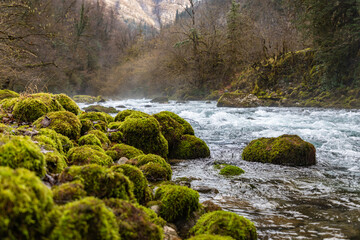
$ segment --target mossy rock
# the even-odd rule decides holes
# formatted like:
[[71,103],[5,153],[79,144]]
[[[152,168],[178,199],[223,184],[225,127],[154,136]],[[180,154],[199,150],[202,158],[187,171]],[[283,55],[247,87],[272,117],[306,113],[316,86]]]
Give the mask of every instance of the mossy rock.
[[20,96],[19,94],[13,91],[6,89],[2,89],[4,90],[0,90],[0,100],[14,98],[16,98]]
[[96,145],[100,147],[102,147],[100,140],[93,134],[88,134],[86,135],[81,137],[78,142],[80,146],[85,145]]
[[107,148],[111,145],[111,143],[109,139],[106,134],[99,130],[92,130],[88,132],[88,134],[92,134],[94,135],[100,140],[102,147],[106,149]]
[[140,111],[133,110],[127,109],[128,110],[120,111],[115,117],[115,121],[118,122],[124,122],[127,117],[132,118],[146,118],[150,117],[150,115],[142,112]]
[[57,151],[57,144],[50,138],[46,136],[42,135],[37,135],[32,138],[33,141],[43,149],[45,149],[47,151]]
[[45,156],[46,168],[49,173],[57,174],[62,172],[67,166],[66,159],[63,155],[56,151],[52,152],[48,152],[44,154]]
[[124,138],[123,137],[123,133],[119,131],[115,131],[117,132],[109,132],[107,136],[108,136],[109,140],[113,143],[122,143]]
[[114,161],[116,161],[120,159],[121,157],[125,157],[129,159],[131,159],[144,154],[142,151],[132,146],[124,144],[117,144],[113,146],[112,145],[111,149],[106,152],[109,156],[111,156]]
[[78,165],[97,164],[103,166],[109,166],[113,164],[113,160],[107,155],[103,152],[97,150],[91,147],[92,145],[83,145],[85,146],[75,147],[71,149],[70,149],[67,155],[69,165]]
[[124,141],[127,144],[135,147],[141,150],[145,153],[151,153],[159,155],[166,158],[168,154],[168,143],[162,134],[161,135],[160,126],[157,120],[153,117],[149,117],[147,118],[126,118],[119,130],[123,133]]
[[35,121],[34,124],[37,128],[41,129],[42,128],[49,128],[55,130],[56,132],[68,137],[71,139],[76,140],[80,137],[81,126],[81,122],[80,121],[76,116],[76,115],[70,112],[66,111],[59,111],[57,112],[51,112]]
[[134,193],[133,195],[134,188],[133,183],[124,174],[117,172],[111,170],[96,164],[89,164],[91,165],[79,166],[72,166],[66,169],[60,174],[59,179],[60,183],[70,182],[76,180],[81,181],[84,185],[84,189],[89,196],[94,196],[101,199],[106,198],[117,198],[127,200],[134,200]]
[[75,102],[81,103],[85,103],[92,104],[92,103],[104,101],[102,97],[100,96],[96,97],[87,95],[76,95],[72,97]]
[[119,233],[122,240],[162,240],[164,236],[163,237],[163,232],[161,227],[154,223],[148,214],[144,211],[142,207],[136,204],[131,203],[127,201],[116,199],[108,199],[104,200],[105,204],[114,212],[120,230]]
[[118,113],[118,112],[115,108],[111,107],[107,107],[99,105],[94,105],[87,107],[86,107],[82,109],[86,112],[102,112],[110,114],[111,113]]
[[26,98],[21,100],[16,104],[15,105],[12,113],[16,119],[22,122],[32,122],[49,112],[49,109],[45,103],[38,99],[28,98]]
[[[146,165],[149,163],[156,163],[160,165],[164,170],[161,170],[162,172],[165,171],[166,175],[166,180],[171,180],[172,175],[172,171],[171,167],[169,163],[167,163],[165,159],[157,155],[153,154],[148,154],[146,155],[140,155],[134,158],[136,165],[141,168],[141,167]],[[152,168],[154,167],[150,167],[148,168]]]
[[210,151],[208,147],[204,141],[192,135],[183,135],[181,138],[180,142],[176,144],[176,145],[169,154],[169,158],[178,159],[190,159],[205,158],[210,156]]
[[52,189],[54,202],[60,205],[77,200],[84,198],[87,194],[85,190],[84,191],[84,186],[81,181],[72,181],[74,182],[70,182],[64,183],[58,186],[53,186]]
[[204,214],[197,222],[195,226],[191,229],[190,233],[194,235],[207,234],[213,234],[232,237],[232,238],[242,240],[257,240],[257,234],[255,225],[249,220],[244,217],[238,215],[234,213],[223,211],[215,211],[208,213]]
[[46,165],[45,158],[40,149],[35,143],[33,143],[29,137],[17,136],[0,136],[0,166],[8,166],[12,168],[25,168],[35,172],[37,176],[41,177],[45,176],[45,169]]
[[82,119],[88,119],[92,121],[93,123],[98,121],[102,121],[106,123],[106,125],[112,122],[114,122],[114,118],[110,115],[106,113],[102,112],[85,112],[87,113],[82,113],[79,117],[80,121]]
[[63,208],[63,212],[58,222],[58,223],[50,237],[51,240],[80,240],[84,239],[95,240],[120,240],[118,224],[117,224],[115,215],[102,201],[93,197],[89,197],[66,204]]
[[2,109],[4,111],[8,112],[12,112],[14,107],[19,100],[19,98],[6,98],[0,101],[0,109]]
[[222,167],[219,174],[225,176],[235,176],[240,175],[246,172],[242,169],[236,166],[228,165],[226,163],[226,165]]
[[195,134],[193,129],[191,125],[185,120],[176,114],[172,112],[168,111],[163,111],[159,113],[166,114],[172,118],[184,127],[184,131],[183,134],[189,135],[193,135]]
[[58,138],[60,139],[63,149],[64,154],[66,154],[70,149],[74,147],[74,143],[67,137],[63,135],[58,133]]
[[153,183],[171,180],[171,175],[169,175],[169,174],[166,168],[165,168],[161,165],[158,163],[150,162],[140,167],[140,171],[141,170],[148,181]]
[[194,236],[186,240],[235,240],[234,238],[227,236],[214,235],[208,234],[203,234],[195,236]]
[[312,144],[302,140],[299,136],[295,135],[283,135],[276,138],[262,138],[251,141],[245,148],[242,154],[242,158],[247,161],[277,164],[283,165],[302,166],[308,166],[316,164],[316,149]]
[[140,204],[145,205],[147,202],[152,200],[152,194],[151,190],[148,185],[148,182],[146,178],[140,169],[135,166],[127,164],[123,164],[121,165],[117,165],[112,167],[111,170],[115,172],[119,172],[122,173],[129,178],[130,181],[133,182],[134,186],[134,193],[135,197],[138,201]]
[[77,104],[68,96],[64,94],[56,94],[55,96],[56,100],[60,103],[65,110],[74,113],[76,115],[80,114],[81,111]]
[[88,131],[93,130],[93,122],[91,120],[87,119],[80,119],[81,125],[82,125],[81,128],[81,135],[83,135],[87,133]]
[[0,167],[0,235],[2,239],[9,239],[13,240],[20,239],[43,239],[48,221],[48,212],[53,208],[53,202],[51,190],[46,187],[42,182],[34,173],[24,169],[16,169],[14,170],[8,167]]
[[158,120],[158,121],[161,127],[161,132],[165,138],[168,142],[169,148],[171,152],[172,147],[176,145],[180,140],[182,135],[183,135],[185,130],[183,126],[167,114],[165,113],[160,113],[152,115]]
[[59,153],[63,154],[64,153],[63,148],[62,142],[63,136],[55,131],[51,129],[45,128],[39,130],[39,136],[45,136],[51,138],[55,144],[55,147]]
[[112,130],[116,129],[120,129],[119,128],[122,124],[122,122],[118,122],[117,121],[109,123],[108,128],[110,129],[114,129]]
[[174,222],[178,220],[188,219],[194,211],[198,210],[199,206],[199,195],[196,191],[184,186],[170,185],[161,185],[156,191],[155,195],[155,199],[160,201],[160,216],[169,222]]

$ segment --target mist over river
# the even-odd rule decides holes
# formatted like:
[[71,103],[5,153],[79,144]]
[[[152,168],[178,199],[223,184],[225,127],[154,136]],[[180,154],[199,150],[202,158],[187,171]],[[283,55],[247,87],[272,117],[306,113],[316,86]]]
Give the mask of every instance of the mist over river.
[[[166,110],[174,112],[187,120],[193,127],[196,135],[207,143],[211,151],[211,158],[185,161],[172,166],[174,180],[181,177],[193,177],[197,179],[190,183],[194,189],[207,187],[217,189],[218,193],[200,194],[200,201],[211,200],[218,204],[226,210],[235,212],[248,218],[254,222],[258,231],[259,239],[360,239],[360,110],[339,110],[304,108],[252,108],[246,109],[224,108],[216,108],[216,102],[199,102],[177,103],[173,100],[168,104],[159,104],[151,103],[148,99],[137,100],[109,101],[101,105],[115,107],[123,105],[128,109],[139,110],[151,114]],[[263,137],[276,137],[283,134],[295,134],[315,145],[317,152],[317,165],[310,167],[289,167],[258,163],[246,162],[241,159],[242,150],[253,139]],[[219,170],[214,169],[213,165],[215,161],[221,161],[241,167],[246,173],[236,177],[224,177],[218,174]],[[79,104],[81,108],[88,105]],[[125,108],[116,108],[120,111]]]

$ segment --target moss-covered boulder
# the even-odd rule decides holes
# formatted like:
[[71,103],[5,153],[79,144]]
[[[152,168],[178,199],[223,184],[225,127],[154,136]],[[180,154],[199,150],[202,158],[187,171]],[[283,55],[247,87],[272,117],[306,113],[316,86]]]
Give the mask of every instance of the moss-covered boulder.
[[123,133],[124,141],[127,144],[135,147],[141,150],[145,153],[151,153],[159,155],[166,158],[168,154],[168,143],[162,134],[161,135],[160,126],[157,120],[153,117],[149,117],[147,118],[126,118],[119,130]]
[[77,201],[66,204],[62,209],[63,213],[58,221],[58,223],[50,237],[53,240],[80,240],[84,239],[99,240],[120,240],[118,225],[114,213],[100,200],[92,197],[88,197]]
[[80,146],[87,145],[96,145],[100,147],[102,147],[100,140],[93,134],[88,134],[84,136],[83,136],[79,139],[78,143]]
[[67,137],[63,135],[58,133],[58,138],[60,139],[63,149],[64,154],[66,154],[70,149],[74,147],[74,143]]
[[0,135],[0,166],[7,166],[13,168],[25,168],[29,170],[34,171],[39,177],[43,177],[45,174],[45,169],[46,165],[45,158],[40,149],[35,143],[33,143],[29,137],[17,136],[8,136]]
[[310,143],[303,140],[297,135],[283,135],[276,138],[262,138],[251,141],[245,148],[242,154],[242,158],[247,161],[267,163],[286,165],[299,166],[308,166],[316,164],[316,150],[314,146]]
[[109,123],[108,128],[113,130],[118,129],[119,129],[119,128],[122,124],[122,122],[115,122],[117,121]]
[[165,113],[158,113],[153,115],[158,121],[160,124],[161,128],[161,132],[165,138],[168,142],[169,148],[171,153],[171,149],[180,141],[181,137],[184,133],[185,130],[183,126],[167,114]]
[[111,143],[109,139],[105,133],[99,130],[92,130],[88,132],[88,134],[92,134],[94,135],[100,140],[102,147],[106,149],[107,148],[111,145]]
[[119,131],[112,131],[110,132],[109,132],[107,136],[108,136],[109,140],[113,143],[122,143],[124,138],[123,137],[123,133]]
[[80,119],[81,125],[82,125],[81,130],[81,135],[83,135],[87,133],[89,131],[94,129],[93,125],[94,127],[94,125],[92,121],[88,119]]
[[92,121],[93,123],[95,122],[102,121],[108,124],[114,121],[114,118],[110,115],[106,113],[102,112],[85,112],[87,113],[82,113],[79,117],[80,121],[82,119],[88,119]]
[[32,172],[25,169],[16,169],[14,170],[8,167],[0,167],[0,235],[2,239],[8,239],[12,240],[23,239],[32,239],[30,240],[41,239],[44,237],[48,220],[47,214],[52,209],[53,205],[52,194],[50,189],[42,183],[40,179]]
[[124,122],[127,117],[132,118],[146,118],[150,117],[150,115],[142,112],[140,111],[132,110],[128,109],[123,111],[122,111],[118,113],[115,117],[115,121],[118,122]]
[[57,151],[57,146],[55,142],[50,138],[46,136],[42,135],[37,135],[32,138],[35,143],[41,147],[41,149],[43,149],[47,151]]
[[111,170],[115,172],[119,172],[122,173],[129,178],[130,181],[133,182],[134,188],[134,193],[135,197],[138,201],[140,204],[145,205],[147,202],[152,200],[152,193],[150,188],[149,188],[147,179],[144,175],[140,169],[132,165],[127,164],[123,164],[121,165],[117,165],[112,167]]
[[215,168],[221,169],[220,170],[219,174],[225,176],[235,176],[240,175],[246,172],[242,169],[236,166],[226,164],[223,164],[219,165],[215,165]]
[[12,112],[14,107],[19,100],[19,98],[17,97],[15,98],[6,98],[0,101],[0,107],[3,111],[8,112]]
[[204,141],[192,135],[183,135],[178,143],[172,148],[170,153],[169,154],[169,158],[178,159],[188,159],[205,158],[210,156],[210,151],[208,147]]
[[91,105],[91,106],[83,108],[84,111],[87,112],[100,112],[109,113],[107,114],[112,113],[118,113],[118,111],[113,107],[107,107],[99,105]]
[[55,174],[61,173],[67,166],[66,158],[63,155],[56,151],[52,151],[54,152],[48,152],[44,154],[45,156],[46,166],[47,172]]
[[70,182],[76,180],[81,181],[84,185],[84,189],[87,193],[87,195],[92,196],[103,199],[104,198],[117,198],[127,200],[134,200],[134,193],[133,195],[134,188],[133,183],[123,174],[119,172],[116,172],[96,164],[89,164],[91,165],[79,166],[72,166],[66,169],[60,174],[59,179],[60,183]]
[[119,226],[121,239],[126,240],[163,240],[163,232],[161,227],[154,223],[148,214],[144,211],[142,207],[136,204],[131,203],[127,201],[116,199],[108,199],[104,200],[105,204],[112,209],[116,217],[117,222]]
[[155,197],[156,200],[160,201],[160,213],[159,215],[167,221],[171,222],[175,222],[175,221],[189,218],[191,214],[199,208],[199,195],[196,191],[184,186],[170,185],[162,185],[156,190]]
[[49,112],[49,108],[47,107],[45,103],[38,99],[28,98],[26,98],[21,100],[14,106],[13,113],[14,117],[18,120],[24,122],[32,122]]
[[125,157],[129,159],[131,159],[144,154],[142,151],[132,146],[124,144],[117,144],[113,146],[106,152],[109,156],[111,156],[114,161],[116,161],[120,159],[121,157]]
[[60,205],[77,200],[84,198],[87,194],[85,190],[84,191],[84,186],[81,181],[72,181],[74,182],[70,182],[64,183],[58,186],[53,186],[52,189],[54,202]]
[[93,97],[95,96],[83,95],[76,95],[72,97],[75,102],[81,103],[85,103],[92,104],[92,103],[105,101],[101,96]]
[[97,150],[91,147],[91,145],[83,145],[85,146],[75,147],[71,149],[70,149],[67,155],[69,165],[78,165],[97,164],[103,166],[109,166],[113,164],[113,160],[107,155],[103,152]]
[[63,136],[62,136],[55,131],[51,129],[47,128],[42,128],[44,129],[40,129],[39,132],[38,136],[45,136],[51,139],[55,145],[56,150],[60,153],[64,153],[63,149],[63,145],[62,143],[64,139],[63,140]]
[[189,240],[235,240],[234,238],[227,236],[214,235],[208,234],[202,234],[200,235],[194,236],[188,239]]
[[58,94],[54,95],[56,99],[62,106],[65,110],[74,113],[76,115],[80,114],[81,111],[77,104],[68,96],[64,94]]
[[149,154],[145,155],[140,155],[136,157],[133,159],[135,164],[143,171],[148,180],[154,182],[166,180],[171,180],[172,175],[172,171],[171,167],[169,163],[167,163],[165,159],[157,155],[153,154]]
[[0,100],[11,98],[16,98],[20,96],[19,94],[13,91],[6,89],[2,89],[4,90],[0,90]]
[[191,125],[185,120],[176,114],[172,112],[168,111],[162,111],[161,114],[165,114],[171,117],[172,118],[184,127],[184,133],[182,134],[193,135],[195,134],[193,129]]
[[257,234],[255,225],[250,221],[244,217],[238,215],[234,213],[223,211],[215,211],[208,213],[204,214],[197,222],[195,226],[191,229],[191,233],[195,235],[206,234],[214,234],[224,236],[229,236],[235,239],[244,240],[257,240]]
[[81,125],[80,121],[76,116],[76,115],[70,112],[66,111],[60,111],[56,112],[51,112],[35,121],[34,124],[37,128],[41,129],[42,128],[49,128],[55,130],[56,132],[68,137],[71,139],[76,140],[80,137],[80,133],[82,125]]

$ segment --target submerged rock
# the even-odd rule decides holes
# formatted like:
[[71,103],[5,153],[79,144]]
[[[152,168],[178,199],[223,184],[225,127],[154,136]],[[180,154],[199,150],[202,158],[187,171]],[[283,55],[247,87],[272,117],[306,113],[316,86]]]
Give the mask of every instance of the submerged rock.
[[297,135],[283,135],[276,138],[262,138],[251,141],[248,146],[245,147],[242,154],[242,158],[247,161],[257,162],[278,164],[282,165],[303,166],[308,166],[316,164],[316,150],[314,146],[310,143],[303,140]]
[[84,108],[84,111],[87,112],[96,112],[113,113],[118,113],[118,112],[115,108],[111,107],[106,107],[99,105],[94,105]]
[[263,102],[256,96],[252,94],[247,95],[247,96],[241,93],[225,93],[219,100],[217,104],[217,107],[229,107],[248,108],[257,107],[263,105]]
[[168,97],[157,97],[153,99],[149,102],[154,103],[168,103],[169,101]]

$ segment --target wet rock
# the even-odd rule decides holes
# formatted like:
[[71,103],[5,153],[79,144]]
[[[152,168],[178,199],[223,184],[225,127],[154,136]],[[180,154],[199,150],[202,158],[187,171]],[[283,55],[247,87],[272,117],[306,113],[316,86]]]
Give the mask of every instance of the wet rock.
[[123,105],[120,105],[116,106],[116,108],[125,108],[127,107]]
[[160,206],[158,205],[154,205],[149,208],[152,210],[157,214],[161,213],[160,212]]
[[118,113],[118,112],[115,108],[111,107],[106,107],[99,105],[94,105],[84,108],[84,111],[87,112],[97,112],[114,113]]
[[205,201],[202,204],[204,208],[205,212],[210,212],[222,210],[222,208],[218,205],[209,200]]
[[116,163],[120,165],[125,164],[126,164],[126,163],[129,159],[125,157],[121,157]]
[[153,99],[149,102],[154,103],[168,103],[169,101],[170,100],[166,97],[158,97]]
[[245,95],[241,93],[225,93],[219,100],[217,106],[220,107],[231,107],[246,108],[257,107],[263,105],[263,101],[254,95],[253,94]]
[[164,226],[163,230],[164,232],[164,240],[181,240],[181,239],[174,228],[169,226]]
[[152,105],[145,105],[144,107],[148,108],[152,107]]
[[193,190],[199,191],[197,192],[207,194],[211,193],[216,194],[220,192],[215,188],[211,188],[206,186],[200,186],[196,188]]

